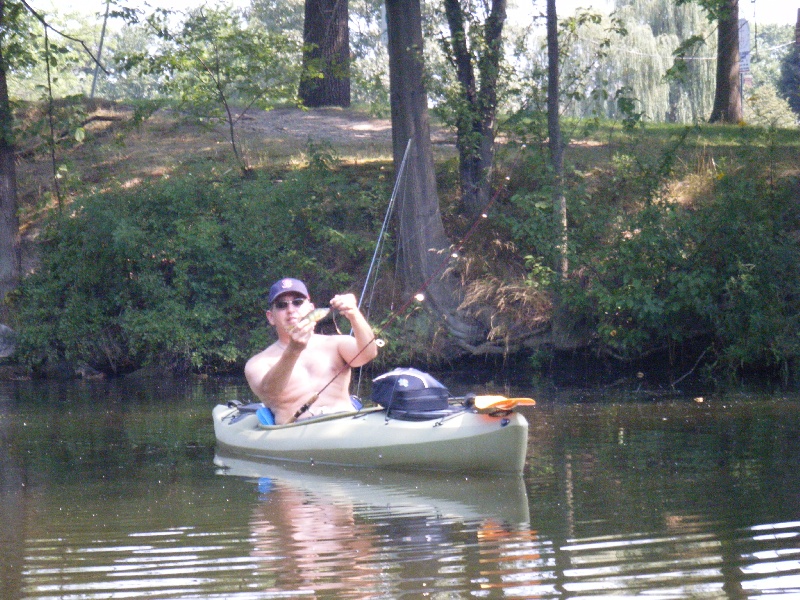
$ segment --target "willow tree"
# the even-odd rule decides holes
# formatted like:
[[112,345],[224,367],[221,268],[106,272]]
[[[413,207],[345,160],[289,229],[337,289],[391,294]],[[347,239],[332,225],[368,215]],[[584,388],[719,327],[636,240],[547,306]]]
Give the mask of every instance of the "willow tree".
[[674,0],[618,0],[613,18],[581,12],[561,20],[559,45],[562,49],[561,76],[564,100],[563,114],[580,118],[604,117],[610,119],[627,118],[620,108],[620,93],[635,100],[636,108],[648,121],[695,122],[705,119],[711,109],[714,92],[714,60],[715,40],[710,38],[714,30],[708,21],[706,12],[697,4],[676,5]]
[[[671,52],[675,63],[665,71],[669,77],[661,83],[664,90],[668,89],[667,110],[663,115],[651,110],[651,119],[674,121],[688,120],[685,109],[687,98],[692,112],[692,121],[699,121],[706,112],[706,89],[712,80],[714,92],[709,122],[739,122],[742,117],[741,93],[739,74],[739,49],[738,0],[624,0],[620,4],[622,14],[638,23],[643,23],[650,27],[654,39],[664,42],[640,49],[646,57],[644,66],[637,55],[637,71],[632,71],[634,77],[647,73],[647,66],[653,55],[666,58],[666,52]],[[717,29],[716,62],[707,60],[715,45],[707,42],[713,25]],[[705,12],[706,24],[701,23],[698,7]],[[645,35],[630,35],[633,45]],[[656,69],[660,78],[665,70],[662,65]],[[715,75],[710,73],[709,65],[715,65]],[[644,98],[643,94],[637,89],[637,97]],[[632,63],[628,55],[627,64]]]
[[675,0],[622,0],[617,3],[617,15],[625,23],[627,34],[624,44],[614,44],[609,53],[610,68],[621,74],[621,84],[628,86],[641,104],[641,110],[651,121],[682,122],[698,122],[704,120],[711,110],[714,94],[715,63],[712,59],[716,45],[713,35],[714,29],[702,7],[695,3],[676,4]]

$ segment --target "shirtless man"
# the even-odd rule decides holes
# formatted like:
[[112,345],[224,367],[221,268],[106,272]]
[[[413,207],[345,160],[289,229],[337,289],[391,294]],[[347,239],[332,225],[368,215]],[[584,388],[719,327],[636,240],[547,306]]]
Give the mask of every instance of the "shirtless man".
[[296,418],[305,418],[333,412],[353,410],[349,389],[352,367],[362,366],[377,356],[375,337],[369,324],[358,308],[354,294],[335,295],[330,302],[330,308],[349,320],[354,335],[320,335],[313,332],[316,322],[310,321],[299,324],[302,318],[314,309],[305,285],[297,279],[287,278],[278,281],[270,289],[267,319],[275,329],[278,340],[263,351],[249,359],[245,366],[245,376],[252,391],[274,414],[276,424],[284,424],[291,421],[306,403],[313,401],[312,405]]

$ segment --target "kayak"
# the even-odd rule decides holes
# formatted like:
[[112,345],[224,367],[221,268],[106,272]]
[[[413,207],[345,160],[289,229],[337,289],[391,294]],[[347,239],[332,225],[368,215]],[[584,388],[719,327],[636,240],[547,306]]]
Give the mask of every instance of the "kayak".
[[284,425],[264,425],[258,417],[254,405],[244,405],[235,402],[217,406],[212,411],[215,434],[219,448],[227,453],[249,458],[262,458],[299,463],[423,470],[521,474],[524,468],[527,451],[528,423],[523,415],[506,406],[499,410],[482,412],[472,406],[452,404],[443,410],[430,411],[427,417],[397,418],[385,407],[379,406],[309,418]]
[[512,474],[503,475],[473,474],[466,478],[462,474],[425,471],[411,472],[400,470],[370,469],[269,461],[235,457],[218,450],[214,458],[217,474],[242,478],[253,482],[265,498],[290,490],[300,493],[305,502],[314,502],[324,506],[352,506],[355,512],[375,516],[378,510],[381,514],[405,517],[412,515],[438,519],[476,521],[496,520],[510,527],[528,525],[530,520],[529,503],[523,478]]

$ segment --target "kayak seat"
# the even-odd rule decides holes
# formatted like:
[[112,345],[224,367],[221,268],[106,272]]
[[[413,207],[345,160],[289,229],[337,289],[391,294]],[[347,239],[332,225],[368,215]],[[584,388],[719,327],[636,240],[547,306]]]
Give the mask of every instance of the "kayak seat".
[[261,407],[256,410],[256,415],[258,419],[260,424],[266,426],[271,426],[275,425],[275,420],[273,412],[268,408],[262,405]]

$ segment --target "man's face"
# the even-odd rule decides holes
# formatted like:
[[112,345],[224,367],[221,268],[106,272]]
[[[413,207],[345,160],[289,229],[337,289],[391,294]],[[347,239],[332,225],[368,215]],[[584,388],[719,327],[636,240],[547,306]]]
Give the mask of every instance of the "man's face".
[[289,326],[293,326],[313,308],[307,298],[295,292],[288,292],[278,296],[266,314],[270,324],[276,327],[280,327],[285,329]]

